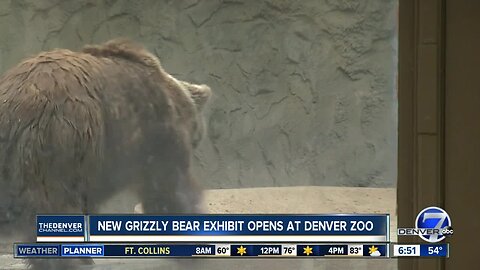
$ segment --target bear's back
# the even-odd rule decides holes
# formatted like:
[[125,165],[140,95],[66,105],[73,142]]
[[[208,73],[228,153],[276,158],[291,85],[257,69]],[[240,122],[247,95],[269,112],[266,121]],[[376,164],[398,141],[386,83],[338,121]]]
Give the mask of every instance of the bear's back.
[[38,209],[45,209],[41,204],[60,197],[58,204],[64,213],[70,204],[73,210],[85,200],[85,196],[93,187],[100,193],[124,186],[120,181],[138,174],[140,169],[134,165],[132,161],[146,162],[156,140],[167,142],[178,135],[175,126],[175,114],[160,79],[142,64],[123,57],[100,57],[88,53],[65,50],[53,50],[25,60],[5,73],[0,79],[0,169],[0,217],[14,217],[23,208],[18,199],[13,206],[11,196],[20,196],[28,206],[38,202]]

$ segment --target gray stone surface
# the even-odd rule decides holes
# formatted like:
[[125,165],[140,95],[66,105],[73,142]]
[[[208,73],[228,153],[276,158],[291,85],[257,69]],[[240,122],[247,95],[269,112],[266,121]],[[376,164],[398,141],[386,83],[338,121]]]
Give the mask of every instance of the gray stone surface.
[[59,47],[77,49],[86,43],[101,42],[113,37],[126,36],[142,42],[159,56],[166,69],[180,78],[209,84],[215,92],[208,114],[208,137],[195,155],[195,173],[209,188],[307,185],[374,186],[394,186],[396,176],[396,91],[396,0],[367,1],[363,0],[223,0],[148,1],[106,0],[21,0],[15,1],[1,0],[0,5],[0,72],[4,71],[26,56],[48,49]]

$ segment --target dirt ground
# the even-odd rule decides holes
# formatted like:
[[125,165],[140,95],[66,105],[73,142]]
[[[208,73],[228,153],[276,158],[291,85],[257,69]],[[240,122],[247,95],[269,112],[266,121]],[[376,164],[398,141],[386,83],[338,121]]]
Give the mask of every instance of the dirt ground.
[[[392,188],[360,188],[338,187],[308,187],[260,188],[209,190],[205,192],[205,206],[209,213],[271,213],[292,213],[308,214],[331,213],[389,213],[391,217],[391,242],[395,241],[396,215],[396,190]],[[297,269],[341,270],[345,269],[374,270],[397,270],[397,261],[392,259],[298,259],[186,259],[182,260],[164,259],[138,259],[133,260],[99,259],[95,260],[96,265],[83,268],[93,270],[104,270],[177,269],[264,269],[268,270]],[[105,206],[104,212],[119,212],[119,208],[126,206],[133,210],[135,199],[128,196],[128,194],[116,197]],[[0,269],[11,270],[26,269],[22,260],[13,259],[11,253],[6,253],[4,248],[4,252],[0,256]]]

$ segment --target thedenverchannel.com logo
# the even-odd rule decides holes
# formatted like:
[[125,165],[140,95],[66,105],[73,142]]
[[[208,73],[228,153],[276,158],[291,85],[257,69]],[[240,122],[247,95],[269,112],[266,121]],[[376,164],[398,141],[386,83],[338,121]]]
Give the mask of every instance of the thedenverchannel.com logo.
[[406,236],[417,235],[425,241],[432,243],[440,242],[446,238],[446,236],[450,236],[453,235],[453,230],[451,220],[447,212],[441,208],[437,207],[429,207],[424,209],[418,214],[415,222],[416,228],[398,228],[398,236]]

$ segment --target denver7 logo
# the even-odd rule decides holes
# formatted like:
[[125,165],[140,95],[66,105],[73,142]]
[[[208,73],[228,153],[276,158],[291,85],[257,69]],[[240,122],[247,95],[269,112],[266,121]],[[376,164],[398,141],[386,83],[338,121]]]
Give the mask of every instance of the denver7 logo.
[[416,222],[416,229],[430,229],[428,234],[422,234],[418,235],[424,240],[433,243],[441,241],[448,235],[453,234],[453,229],[451,229],[451,219],[446,211],[438,207],[429,207],[424,209],[417,215]]

